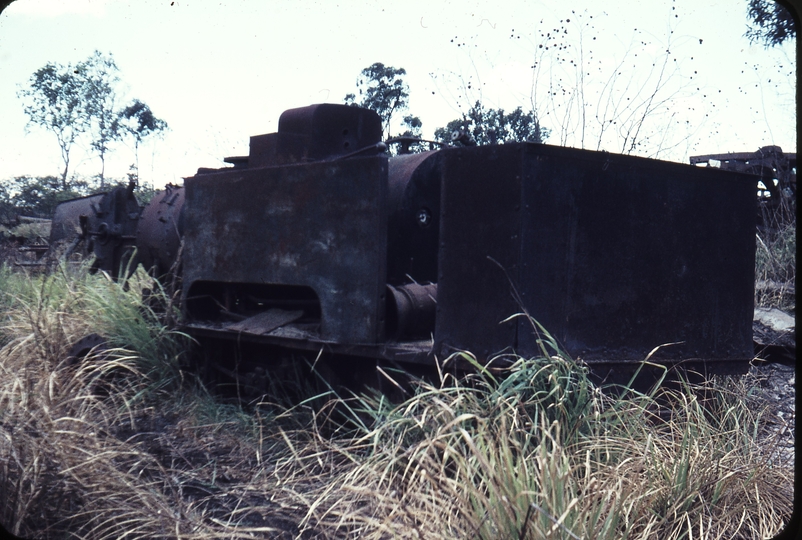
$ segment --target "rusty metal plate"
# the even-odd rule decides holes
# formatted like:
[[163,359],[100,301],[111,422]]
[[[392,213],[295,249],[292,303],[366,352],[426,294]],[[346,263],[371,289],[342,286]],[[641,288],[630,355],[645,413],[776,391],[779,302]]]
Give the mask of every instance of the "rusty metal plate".
[[440,250],[435,341],[441,354],[446,355],[455,350],[467,350],[484,359],[515,345],[517,329],[514,322],[503,324],[499,323],[519,310],[510,292],[510,283],[504,273],[517,277],[520,254],[521,149],[503,145],[460,149],[449,149],[440,151],[443,171],[440,218]]
[[134,251],[136,229],[142,209],[133,193],[134,185],[130,183],[127,187],[119,186],[104,194],[98,203],[92,206],[93,212],[89,217],[88,222],[89,229],[88,233],[92,240],[95,259],[91,269],[104,271],[116,279],[127,271],[132,271],[134,267],[129,260]]
[[250,167],[259,167],[293,163],[302,161],[307,162],[347,155],[381,142],[382,126],[380,117],[372,110],[335,104],[318,104],[285,111],[280,117],[278,133],[253,136],[250,140],[250,154],[246,161]]
[[301,310],[296,310],[290,311],[273,308],[236,323],[230,323],[224,326],[228,330],[257,334],[265,334],[301,318],[304,312]]
[[441,354],[457,349],[471,350],[482,360],[504,349],[526,356],[542,354],[531,323],[523,317],[512,325],[498,322],[524,310],[544,326],[570,355],[590,362],[639,362],[660,344],[681,342],[662,349],[652,358],[664,360],[745,360],[751,358],[754,269],[755,180],[744,175],[634,157],[533,144],[511,144],[494,147],[443,150],[443,172],[436,340]]
[[371,157],[290,166],[232,170],[188,178],[185,183],[184,300],[195,283],[208,284],[229,283],[246,292],[251,285],[276,285],[259,290],[276,291],[285,286],[312,289],[320,304],[320,336],[323,340],[353,343],[374,343],[383,338],[387,235],[386,222],[387,157]]
[[439,225],[441,174],[439,168],[440,154],[437,150],[415,154],[396,156],[389,160],[388,212],[388,284],[401,285],[413,282],[422,283],[437,282],[437,268],[439,244]]
[[[652,359],[683,360],[749,359],[752,354],[752,316],[755,240],[755,181],[744,175],[641,158],[530,144],[525,148],[522,222],[520,292],[529,313],[549,330],[572,356],[591,362],[643,361],[655,346],[680,342],[661,349]],[[521,320],[518,347],[525,352],[537,350],[529,323]]]

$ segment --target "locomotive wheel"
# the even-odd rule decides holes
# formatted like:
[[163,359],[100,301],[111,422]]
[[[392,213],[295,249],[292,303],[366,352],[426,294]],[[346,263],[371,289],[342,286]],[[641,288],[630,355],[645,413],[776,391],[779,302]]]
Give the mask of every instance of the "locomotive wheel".
[[73,344],[68,352],[65,361],[67,365],[74,365],[82,361],[91,353],[98,354],[109,350],[108,342],[105,338],[96,333],[92,333],[85,336]]
[[[93,362],[100,364],[108,359],[111,348],[105,337],[95,333],[84,336],[72,345],[65,360],[67,366],[77,368],[80,363]],[[113,390],[114,381],[119,373],[119,369],[104,370],[97,374],[91,373],[91,367],[88,372],[92,382],[88,384],[89,393],[99,397],[107,397]]]

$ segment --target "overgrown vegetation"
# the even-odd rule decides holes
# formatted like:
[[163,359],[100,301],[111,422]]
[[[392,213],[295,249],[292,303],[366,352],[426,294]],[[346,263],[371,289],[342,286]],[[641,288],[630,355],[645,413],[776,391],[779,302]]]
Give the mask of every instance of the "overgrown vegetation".
[[764,212],[764,226],[758,228],[756,245],[755,306],[776,307],[794,314],[795,310],[796,220],[795,199],[784,200],[778,208]]
[[[328,396],[327,405],[313,413],[305,403],[282,409],[271,403],[251,403],[246,409],[213,396],[182,367],[185,338],[162,323],[169,301],[140,270],[125,287],[100,275],[63,269],[52,275],[30,277],[1,268],[0,275],[1,350],[0,372],[0,521],[15,534],[32,537],[131,538],[297,538],[701,538],[772,537],[790,516],[792,504],[792,464],[772,443],[772,411],[754,393],[750,380],[712,380],[701,386],[660,387],[648,394],[624,391],[624,399],[611,399],[590,382],[584,368],[559,352],[544,334],[541,358],[521,359],[502,371],[481,369],[463,380],[444,374],[439,381],[416,384],[409,398],[393,405],[378,393],[347,397]],[[78,363],[67,358],[72,342],[96,331],[108,340]],[[147,306],[141,300],[144,289],[150,289]]]

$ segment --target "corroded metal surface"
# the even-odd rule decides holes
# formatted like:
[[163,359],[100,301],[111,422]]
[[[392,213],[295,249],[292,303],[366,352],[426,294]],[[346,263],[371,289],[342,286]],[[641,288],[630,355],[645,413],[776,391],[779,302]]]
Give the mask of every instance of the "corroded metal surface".
[[746,173],[758,176],[763,184],[764,189],[760,195],[767,195],[774,201],[778,201],[786,197],[796,197],[796,177],[797,157],[796,153],[784,153],[779,146],[767,146],[761,148],[756,152],[745,152],[699,155],[690,157],[690,163],[694,165],[705,164],[726,170]]
[[373,146],[378,152],[382,133],[381,121],[378,115],[370,110],[333,104],[319,104],[285,111],[279,119],[279,129],[277,133],[255,136],[250,138],[250,154],[248,158],[248,167],[253,168],[303,162],[308,162],[345,156]]
[[388,284],[386,328],[388,338],[398,341],[402,340],[406,341],[416,338],[424,338],[431,337],[435,329],[437,298],[437,284],[424,285],[412,283],[397,287]]
[[157,194],[144,209],[137,228],[136,237],[137,256],[142,265],[156,276],[164,276],[176,265],[183,233],[182,211],[184,200],[184,188],[176,186],[167,186],[165,190]]
[[272,308],[235,323],[231,323],[224,325],[226,330],[237,332],[244,332],[252,334],[266,334],[276,329],[299,319],[303,316],[303,310],[297,310],[291,311],[274,308]]
[[87,216],[94,215],[104,194],[90,196],[73,199],[60,203],[56,208],[51,224],[51,230],[49,242],[52,246],[61,240],[71,241],[82,234],[80,223],[80,216]]
[[110,192],[75,199],[63,202],[56,209],[52,222],[50,240],[51,246],[62,240],[72,241],[71,250],[81,243],[84,257],[90,254],[96,256],[92,267],[94,271],[101,270],[116,278],[122,270],[129,265],[129,259],[133,252],[141,209],[133,193],[134,185],[115,187]]
[[541,145],[521,144],[445,151],[438,309],[436,342],[447,350],[458,348],[492,354],[507,349],[525,355],[540,354],[536,333],[528,319],[520,318],[515,329],[498,324],[505,317],[525,310],[554,336],[570,355],[592,362],[642,361],[654,347],[672,342],[653,357],[666,360],[748,360],[752,354],[751,334],[754,272],[754,179],[748,176],[640,158]]
[[[299,300],[319,303],[320,335],[325,340],[356,343],[373,343],[383,338],[386,262],[386,214],[387,160],[384,156],[282,167],[269,167],[195,176],[186,180],[184,255],[184,293],[189,315],[197,317],[210,311],[192,299],[204,295],[210,299],[205,305],[219,304],[232,312],[247,304],[249,295],[262,297],[251,303],[254,309],[276,307],[272,302]],[[247,284],[270,286],[248,288]]]
[[439,152],[434,151],[393,157],[389,161],[388,210],[388,259],[387,282],[393,285],[403,285],[411,282],[424,283],[436,282],[439,245],[441,173],[439,169]]
[[136,237],[136,231],[140,215],[142,210],[133,194],[134,185],[130,184],[126,187],[118,187],[103,195],[97,204],[93,206],[93,213],[89,215],[88,224],[88,234],[91,239],[91,244],[95,257],[92,270],[101,270],[116,278],[127,270],[132,270],[136,264],[129,258],[133,255]]
[[517,278],[520,253],[520,226],[521,168],[520,147],[505,146],[441,149],[443,168],[438,287],[438,303],[435,340],[442,355],[447,355],[456,350],[468,350],[484,360],[516,345],[517,326],[515,322],[498,324],[521,310],[510,293],[511,282],[505,277],[505,271]]

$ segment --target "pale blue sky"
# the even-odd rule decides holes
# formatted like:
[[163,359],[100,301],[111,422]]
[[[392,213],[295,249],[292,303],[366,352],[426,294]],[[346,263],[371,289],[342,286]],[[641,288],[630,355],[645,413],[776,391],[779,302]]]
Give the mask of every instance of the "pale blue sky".
[[[553,135],[545,142],[620,152],[625,147],[619,128],[633,128],[640,113],[628,104],[643,103],[653,94],[652,109],[638,134],[636,154],[687,162],[688,155],[753,150],[772,143],[796,151],[793,45],[767,50],[746,40],[746,0],[669,0],[602,2],[588,0],[347,2],[164,0],[17,0],[0,15],[0,180],[17,175],[57,175],[62,168],[55,136],[36,127],[26,134],[26,119],[16,93],[34,71],[50,61],[64,63],[82,61],[96,49],[113,55],[122,73],[127,98],[141,98],[172,128],[164,139],[147,144],[140,154],[142,179],[160,185],[193,174],[198,167],[221,166],[224,156],[247,154],[248,136],[275,131],[282,110],[320,102],[341,102],[345,94],[353,91],[360,70],[376,61],[407,69],[411,112],[421,117],[426,137],[478,98],[490,107],[536,107],[542,123]],[[81,176],[98,174],[101,162],[84,145],[75,148],[72,171]],[[124,177],[134,153],[121,145],[111,156],[106,175]]]

